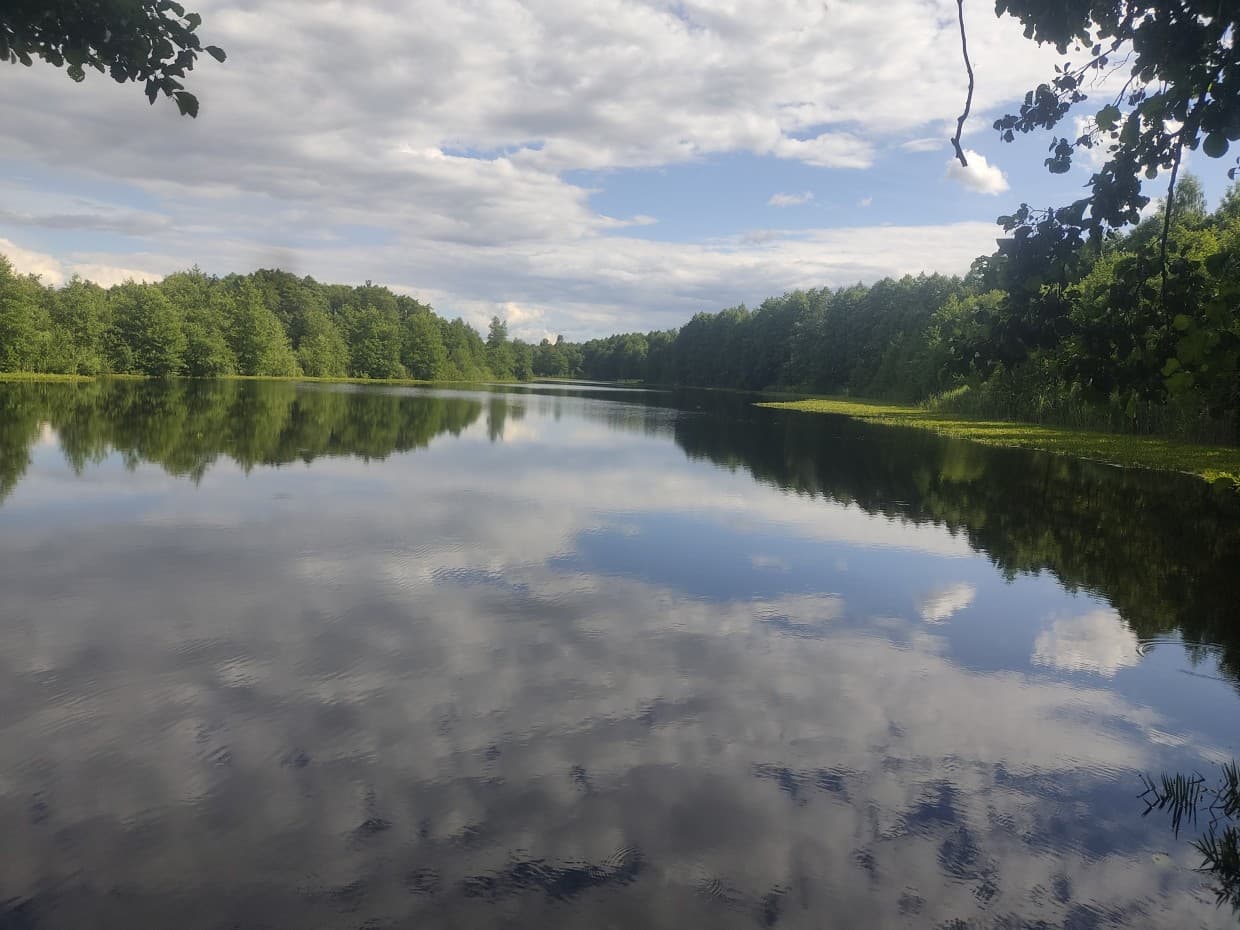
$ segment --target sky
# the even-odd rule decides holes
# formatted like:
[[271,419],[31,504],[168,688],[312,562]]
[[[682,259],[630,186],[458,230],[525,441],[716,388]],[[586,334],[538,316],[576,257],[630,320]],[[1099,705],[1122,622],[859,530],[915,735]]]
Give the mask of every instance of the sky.
[[[1043,168],[1049,136],[1002,144],[989,124],[1050,74],[1061,57],[1024,39],[1015,20],[995,18],[991,3],[965,5],[978,88],[965,140],[971,168],[956,165],[949,142],[966,88],[953,0],[589,0],[466,0],[444,4],[385,0],[198,0],[203,41],[228,51],[223,65],[204,56],[186,84],[202,101],[198,119],[183,118],[167,99],[149,107],[140,87],[90,72],[81,86],[47,64],[0,66],[0,250],[20,269],[55,285],[76,273],[104,284],[151,279],[195,264],[214,275],[276,266],[329,283],[381,283],[481,327],[497,313],[518,337],[582,337],[679,326],[694,313],[760,301],[796,288],[840,286],[918,271],[960,273],[1001,234],[993,219],[1025,201],[1049,207],[1079,198],[1091,171],[1087,162],[1056,178]],[[1212,200],[1223,192],[1226,166],[1190,160]]]

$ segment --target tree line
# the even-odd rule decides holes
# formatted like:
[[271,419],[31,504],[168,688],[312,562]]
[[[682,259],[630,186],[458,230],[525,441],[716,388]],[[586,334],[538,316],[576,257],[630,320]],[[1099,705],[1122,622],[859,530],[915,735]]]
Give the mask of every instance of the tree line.
[[[1240,439],[1240,185],[1233,187],[1211,213],[1196,179],[1182,178],[1170,217],[1165,205],[1127,232],[1084,245],[1069,257],[1041,253],[1035,236],[1004,240],[996,253],[978,258],[964,277],[922,274],[849,287],[796,291],[766,300],[754,311],[742,306],[697,315],[678,330],[620,334],[579,344],[545,343],[534,352],[534,374],[756,390],[777,389],[926,403],[948,412],[1137,432],[1164,432],[1220,441]],[[1160,239],[1166,225],[1169,255],[1164,267]]]
[[[77,278],[56,289],[16,273],[0,256],[0,371],[207,377],[235,375],[474,380],[564,377],[757,390],[774,389],[925,403],[944,412],[1230,441],[1240,439],[1240,184],[1211,213],[1196,179],[1184,177],[1169,216],[1165,204],[1136,226],[1070,253],[1041,254],[1036,236],[1003,240],[997,252],[977,259],[965,276],[925,274],[855,286],[789,292],[751,310],[743,305],[695,316],[678,330],[626,333],[575,343],[559,338],[534,345],[509,337],[505,321],[494,317],[486,339],[461,319],[446,321],[421,302],[383,287],[332,285],[274,270],[217,278],[192,268],[152,284],[126,283],[107,289]],[[1163,262],[1162,233],[1166,228],[1168,256]]]
[[461,319],[447,321],[418,300],[369,283],[360,287],[326,284],[278,270],[260,270],[248,275],[210,276],[196,269],[171,274],[158,283],[128,282],[106,289],[76,276],[61,288],[44,286],[36,276],[14,274],[11,263],[0,255],[0,371],[83,374],[134,374],[157,377],[292,376],[339,378],[450,380],[522,380],[531,377],[534,346],[509,338],[505,321],[494,318],[486,339]]

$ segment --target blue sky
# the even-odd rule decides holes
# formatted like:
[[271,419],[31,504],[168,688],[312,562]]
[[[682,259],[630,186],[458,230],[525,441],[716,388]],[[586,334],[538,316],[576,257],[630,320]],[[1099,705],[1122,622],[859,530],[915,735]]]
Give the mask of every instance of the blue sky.
[[[550,0],[475,0],[452,4],[321,0],[204,0],[202,36],[230,52],[224,65],[205,59],[190,81],[203,103],[198,121],[180,118],[170,102],[148,107],[139,89],[92,75],[79,87],[51,66],[9,67],[0,86],[0,116],[9,132],[0,154],[0,249],[20,268],[56,283],[74,272],[103,282],[157,277],[192,263],[218,274],[277,266],[327,281],[384,283],[479,325],[498,312],[526,339],[561,333],[571,338],[678,325],[695,312],[761,299],[793,288],[843,285],[917,271],[961,272],[995,245],[994,218],[1022,202],[1056,205],[1079,197],[1090,166],[1054,178],[1043,169],[1047,137],[1000,144],[989,123],[1047,75],[1059,57],[1024,40],[1016,23],[996,19],[989,4],[966,7],[979,87],[965,145],[977,155],[969,172],[953,170],[948,141],[965,90],[953,0],[831,0],[718,0],[712,3],[608,0],[573,6]],[[1224,191],[1226,164],[1189,159],[1213,199]],[[1100,107],[1110,88],[1092,94]]]

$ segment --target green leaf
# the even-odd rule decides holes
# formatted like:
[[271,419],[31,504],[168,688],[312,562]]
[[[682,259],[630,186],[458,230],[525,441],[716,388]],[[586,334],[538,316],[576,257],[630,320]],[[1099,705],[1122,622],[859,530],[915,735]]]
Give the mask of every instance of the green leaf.
[[198,115],[199,105],[197,98],[191,93],[184,91],[176,91],[173,96],[181,114],[194,118]]
[[1225,134],[1221,132],[1215,132],[1206,136],[1202,148],[1206,155],[1212,158],[1219,158],[1226,154],[1229,147],[1229,143]]
[[1099,128],[1105,131],[1110,131],[1114,129],[1121,115],[1119,108],[1113,105],[1107,105],[1096,114],[1095,121]]
[[1165,384],[1168,392],[1174,395],[1179,395],[1189,390],[1193,385],[1194,379],[1191,373],[1183,371],[1178,371],[1166,379]]
[[1170,376],[1182,367],[1180,361],[1176,358],[1169,358],[1162,369],[1162,373],[1164,377]]
[[202,22],[200,14],[194,12],[190,12],[184,16],[188,25],[188,29],[192,31],[198,28]]
[[1187,330],[1192,324],[1192,318],[1184,314],[1178,314],[1173,319],[1172,324],[1175,329],[1182,332]]
[[223,63],[226,59],[226,55],[225,51],[217,46],[206,46],[204,50],[218,62]]

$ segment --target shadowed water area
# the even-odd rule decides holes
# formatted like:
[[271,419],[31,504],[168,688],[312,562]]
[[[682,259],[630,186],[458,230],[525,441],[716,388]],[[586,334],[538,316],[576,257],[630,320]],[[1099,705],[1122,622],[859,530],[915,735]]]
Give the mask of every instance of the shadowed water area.
[[1141,772],[1204,771],[1240,753],[1240,496],[1191,479],[941,439],[928,433],[758,408],[746,396],[556,385],[467,390],[244,383],[0,384],[0,928],[771,927],[1052,928],[1236,926],[1187,840],[1139,802]]

